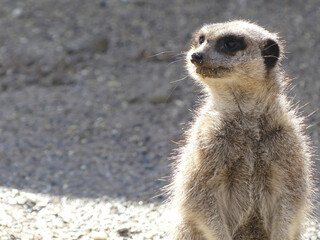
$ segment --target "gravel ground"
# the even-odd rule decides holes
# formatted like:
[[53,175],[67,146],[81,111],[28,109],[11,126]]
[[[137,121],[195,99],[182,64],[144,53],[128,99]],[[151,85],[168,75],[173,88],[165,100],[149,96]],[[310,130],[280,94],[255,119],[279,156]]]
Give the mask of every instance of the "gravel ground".
[[2,188],[0,192],[2,196],[7,198],[6,203],[0,202],[1,213],[0,222],[1,239],[5,240],[20,239],[93,239],[98,240],[113,239],[117,240],[124,239],[165,239],[164,235],[168,225],[164,218],[164,207],[159,205],[158,203],[146,204],[142,202],[132,202],[121,199],[114,200],[105,198],[89,199],[72,199],[65,197],[58,198],[42,194],[29,193],[21,191]]
[[[303,115],[309,115],[314,112],[307,120],[310,125],[309,132],[315,147],[315,156],[319,156],[320,122],[319,104],[320,100],[319,62],[320,4],[317,0],[256,1],[164,0],[80,0],[76,1],[66,0],[29,0],[19,1],[1,0],[0,21],[0,137],[0,205],[2,212],[0,219],[0,239],[100,239],[165,239],[164,231],[169,223],[164,216],[163,196],[159,195],[161,187],[166,184],[170,171],[168,158],[177,141],[181,138],[181,130],[191,118],[191,111],[198,97],[198,89],[186,75],[180,53],[188,49],[190,34],[204,23],[222,21],[239,18],[250,19],[273,31],[280,32],[287,43],[284,65],[296,86],[291,92],[294,101],[303,105]],[[305,239],[319,239],[319,224],[310,221]],[[320,165],[314,156],[316,170]]]
[[[2,213],[0,217],[1,240],[26,239],[34,240],[43,239],[57,239],[61,240],[78,239],[85,239],[101,240],[112,239],[116,240],[127,239],[152,240],[166,239],[166,231],[170,226],[170,213],[162,204],[156,203],[149,203],[130,201],[123,199],[111,199],[106,197],[102,198],[90,199],[85,198],[79,199],[73,199],[65,197],[56,197],[42,194],[28,193],[23,191],[1,188],[0,193],[2,197],[7,199],[6,202],[0,201],[0,209]],[[313,240],[320,239],[320,224],[313,221],[307,222],[307,228],[303,240]]]

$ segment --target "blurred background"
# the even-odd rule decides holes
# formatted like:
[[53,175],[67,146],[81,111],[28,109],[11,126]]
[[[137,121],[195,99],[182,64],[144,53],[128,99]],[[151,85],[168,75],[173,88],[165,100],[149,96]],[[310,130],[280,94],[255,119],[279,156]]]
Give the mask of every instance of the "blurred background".
[[[34,212],[33,219],[40,219],[39,211],[33,211],[43,197],[48,201],[43,206],[51,217],[50,209],[59,206],[57,212],[64,212],[63,203],[76,206],[73,211],[77,212],[98,199],[105,203],[119,200],[149,207],[159,211],[156,206],[166,199],[160,195],[162,187],[167,184],[170,173],[170,156],[182,136],[182,130],[191,118],[193,108],[199,96],[199,90],[186,75],[182,53],[188,49],[191,33],[205,23],[220,22],[235,19],[247,19],[281,35],[286,42],[286,57],[283,64],[295,87],[290,93],[290,97],[301,106],[303,115],[310,115],[306,122],[310,125],[308,132],[315,148],[315,166],[320,167],[316,160],[319,155],[320,111],[320,70],[319,66],[320,50],[320,2],[316,0],[256,1],[239,0],[235,1],[158,0],[54,0],[29,0],[19,1],[1,0],[0,17],[0,176],[1,188],[0,201],[4,209],[21,213],[21,218],[0,218],[0,229],[4,230],[2,239],[12,235],[12,239],[30,239],[23,236],[43,238],[41,231],[53,234],[47,225],[36,235],[34,227],[29,225],[25,211]],[[118,238],[156,239],[156,237],[142,237],[128,228],[115,230]],[[104,234],[105,239],[117,239],[109,234],[113,231],[97,226]],[[64,238],[57,229],[57,239],[84,239],[85,235]],[[73,200],[86,199],[77,205]],[[107,217],[119,213],[111,211]],[[105,226],[105,221],[101,221],[101,226]],[[90,210],[94,216],[95,208]]]

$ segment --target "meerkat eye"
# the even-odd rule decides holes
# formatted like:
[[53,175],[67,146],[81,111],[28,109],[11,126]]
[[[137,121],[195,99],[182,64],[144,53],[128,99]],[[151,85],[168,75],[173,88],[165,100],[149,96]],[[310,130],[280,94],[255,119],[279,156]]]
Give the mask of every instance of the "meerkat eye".
[[200,46],[205,40],[205,38],[202,34],[199,38],[199,42]]
[[234,51],[238,50],[238,49],[240,45],[238,44],[239,43],[233,40],[227,40],[224,45],[226,49],[228,49],[230,51]]
[[246,43],[244,37],[236,35],[225,35],[227,36],[223,36],[217,40],[216,46],[216,50],[219,52],[232,56],[236,54],[237,51],[244,50],[246,47]]

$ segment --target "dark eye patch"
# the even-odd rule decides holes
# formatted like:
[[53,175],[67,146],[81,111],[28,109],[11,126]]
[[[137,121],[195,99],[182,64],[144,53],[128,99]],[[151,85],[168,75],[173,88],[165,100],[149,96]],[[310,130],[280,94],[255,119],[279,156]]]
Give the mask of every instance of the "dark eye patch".
[[219,52],[233,56],[238,51],[243,50],[246,48],[246,44],[244,40],[244,37],[235,35],[226,35],[217,40],[216,46],[216,50]]

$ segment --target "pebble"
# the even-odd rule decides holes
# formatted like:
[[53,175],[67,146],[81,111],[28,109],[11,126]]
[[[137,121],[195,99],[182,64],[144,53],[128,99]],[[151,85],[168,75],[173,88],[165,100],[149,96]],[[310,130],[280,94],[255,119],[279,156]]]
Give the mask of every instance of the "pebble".
[[12,11],[12,15],[13,17],[17,17],[21,16],[21,15],[23,11],[21,8],[16,8]]
[[91,238],[94,240],[105,240],[109,237],[108,236],[106,233],[102,232],[94,232],[91,234]]

